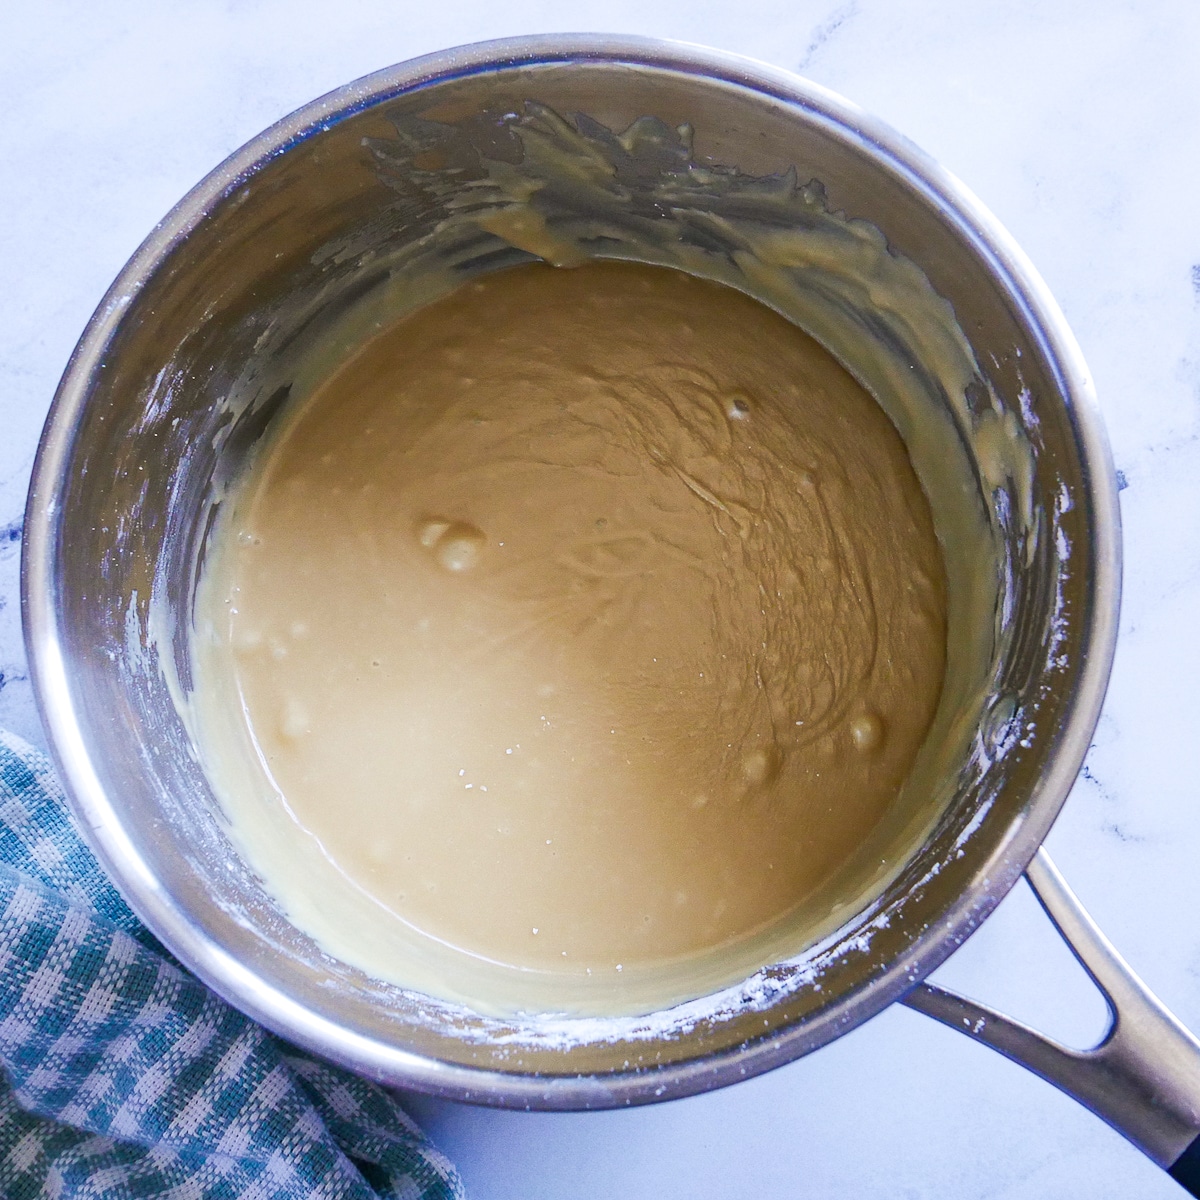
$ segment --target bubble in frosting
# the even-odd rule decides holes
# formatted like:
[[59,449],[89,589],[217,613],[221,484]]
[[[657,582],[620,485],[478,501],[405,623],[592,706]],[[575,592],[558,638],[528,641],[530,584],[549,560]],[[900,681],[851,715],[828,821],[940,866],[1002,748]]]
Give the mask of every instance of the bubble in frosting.
[[466,522],[431,519],[422,523],[418,531],[418,539],[423,547],[431,550],[436,561],[447,571],[458,573],[466,571],[474,567],[486,543],[486,536],[476,527]]
[[865,712],[852,720],[850,727],[851,738],[855,748],[861,752],[868,753],[877,749],[883,741],[884,731],[883,723],[879,716],[872,712]]
[[760,788],[772,782],[778,776],[782,761],[782,756],[777,745],[757,747],[747,752],[742,758],[742,773],[745,784],[751,789]]

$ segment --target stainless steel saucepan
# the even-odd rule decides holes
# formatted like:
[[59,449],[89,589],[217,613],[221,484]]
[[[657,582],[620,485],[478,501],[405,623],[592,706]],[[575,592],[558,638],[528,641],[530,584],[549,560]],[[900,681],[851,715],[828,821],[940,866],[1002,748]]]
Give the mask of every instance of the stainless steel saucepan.
[[[1046,287],[998,223],[961,184],[892,131],[822,88],[755,63],[691,46],[591,35],[526,38],[467,47],[386,69],[319,99],[260,135],[201,182],[153,232],[112,286],[71,358],[44,431],[27,503],[22,600],[30,663],[49,738],[76,812],[100,859],[144,921],[188,967],[231,1002],[286,1038],[378,1080],[459,1099],[515,1107],[582,1109],[650,1102],[722,1086],[807,1054],[899,1000],[989,1044],[1077,1097],[1200,1196],[1200,1045],[1136,979],[1080,907],[1040,846],[1076,777],[1100,710],[1116,638],[1121,545],[1114,474],[1085,363]],[[716,164],[782,192],[818,180],[824,210],[878,227],[891,254],[913,262],[952,309],[1008,433],[1030,447],[1029,514],[1054,519],[1054,536],[1024,542],[1001,520],[996,529],[1003,571],[989,700],[974,717],[972,757],[935,829],[876,900],[821,945],[683,1010],[582,1028],[562,1019],[500,1021],[382,984],[331,958],[286,920],[231,845],[172,692],[190,686],[187,644],[196,571],[223,482],[231,480],[289,391],[277,378],[291,346],[328,333],[351,308],[387,285],[395,262],[475,201],[488,163],[518,164],[532,149],[518,117],[537,110],[605,155],[629,219],[652,221],[670,209],[649,177],[684,186],[698,164]],[[1111,1005],[1112,1027],[1097,1048],[1080,1054],[924,980],[985,918],[1022,874]],[[988,500],[1001,515],[1019,500],[1008,477]],[[643,158],[617,135],[642,119]],[[943,396],[966,421],[980,397]],[[723,253],[711,230],[695,230],[698,251]],[[500,266],[521,256],[479,244]],[[991,477],[968,446],[980,489]]]

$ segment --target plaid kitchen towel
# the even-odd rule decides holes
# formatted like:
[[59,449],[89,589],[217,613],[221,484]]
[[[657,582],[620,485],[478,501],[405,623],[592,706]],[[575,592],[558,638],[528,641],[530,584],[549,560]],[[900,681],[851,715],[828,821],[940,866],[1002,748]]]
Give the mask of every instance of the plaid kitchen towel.
[[389,1095],[379,1087],[290,1047],[229,1006],[177,965],[127,907],[75,830],[48,760],[20,740],[0,731],[0,1065],[0,1196],[7,1200],[47,1197],[75,1200],[150,1200],[450,1200],[463,1197],[457,1174]]

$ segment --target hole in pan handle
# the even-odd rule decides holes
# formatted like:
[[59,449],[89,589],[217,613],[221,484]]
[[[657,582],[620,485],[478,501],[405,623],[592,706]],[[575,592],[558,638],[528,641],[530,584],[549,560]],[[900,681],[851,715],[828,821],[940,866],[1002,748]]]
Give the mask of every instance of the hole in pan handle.
[[1025,875],[1051,921],[1108,1002],[1111,1018],[1108,1029],[1096,1047],[1082,1051],[1071,1049],[1004,1015],[937,985],[921,983],[902,1002],[993,1048],[1061,1089],[1098,1115],[1176,1179],[1191,1196],[1200,1197],[1200,1042],[1176,1019],[1134,973],[1089,916],[1045,851],[1039,848]]

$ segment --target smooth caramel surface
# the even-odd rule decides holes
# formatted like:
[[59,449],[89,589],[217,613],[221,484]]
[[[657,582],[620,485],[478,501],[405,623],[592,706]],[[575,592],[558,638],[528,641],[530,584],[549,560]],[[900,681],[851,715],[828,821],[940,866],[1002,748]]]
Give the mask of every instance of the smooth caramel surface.
[[765,306],[729,288],[665,269],[609,262],[564,270],[533,264],[488,276],[387,327],[284,420],[265,448],[212,547],[198,608],[207,636],[196,660],[201,742],[238,841],[287,910],[331,951],[386,979],[408,982],[402,942],[363,930],[372,921],[538,978],[564,973],[585,979],[704,955],[745,941],[812,899],[861,844],[899,793],[939,703],[945,656],[945,585],[928,506],[897,431],[866,391],[817,343]]

